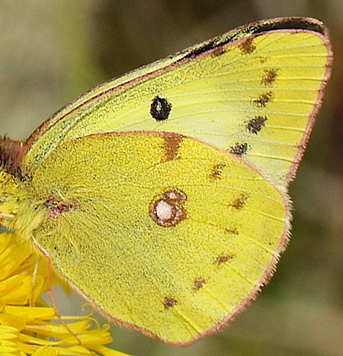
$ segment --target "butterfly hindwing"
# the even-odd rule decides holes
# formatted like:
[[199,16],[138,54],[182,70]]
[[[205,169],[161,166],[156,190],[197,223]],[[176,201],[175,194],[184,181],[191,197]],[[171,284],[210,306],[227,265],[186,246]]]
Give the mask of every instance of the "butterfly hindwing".
[[56,269],[106,314],[120,322],[129,324],[169,342],[177,344],[190,342],[215,328],[233,315],[243,300],[247,303],[272,273],[279,253],[286,243],[289,214],[289,209],[284,196],[257,172],[239,159],[189,138],[173,134],[141,133],[94,135],[70,141],[55,149],[33,174],[25,203],[37,202],[32,214],[42,216],[42,223],[34,232],[34,239],[50,255]]

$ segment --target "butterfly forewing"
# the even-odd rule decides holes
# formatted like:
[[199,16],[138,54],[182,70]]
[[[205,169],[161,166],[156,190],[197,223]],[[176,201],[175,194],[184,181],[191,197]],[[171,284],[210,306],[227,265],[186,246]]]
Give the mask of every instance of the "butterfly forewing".
[[227,34],[201,45],[196,46],[174,57],[153,64],[130,74],[129,79],[121,78],[98,87],[68,107],[45,124],[30,140],[32,144],[24,162],[28,166],[37,166],[57,145],[74,138],[98,132],[127,131],[162,131],[178,133],[193,137],[241,157],[251,163],[265,175],[267,179],[278,186],[287,185],[301,157],[317,111],[328,75],[331,56],[329,44],[324,27],[317,20],[289,19],[262,22]]

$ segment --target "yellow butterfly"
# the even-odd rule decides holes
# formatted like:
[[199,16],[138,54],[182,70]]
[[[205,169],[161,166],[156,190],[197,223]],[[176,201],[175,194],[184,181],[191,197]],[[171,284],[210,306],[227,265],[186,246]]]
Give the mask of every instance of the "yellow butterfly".
[[2,225],[16,232],[23,241],[31,241],[33,246],[49,255],[56,270],[107,317],[140,330],[146,334],[174,344],[187,344],[221,328],[249,303],[272,275],[280,253],[286,245],[290,223],[290,206],[286,191],[301,158],[323,96],[323,91],[330,74],[332,55],[327,31],[320,21],[306,18],[281,18],[250,24],[161,60],[93,89],[62,109],[36,130],[26,142],[17,142],[4,137],[0,140],[0,210]]

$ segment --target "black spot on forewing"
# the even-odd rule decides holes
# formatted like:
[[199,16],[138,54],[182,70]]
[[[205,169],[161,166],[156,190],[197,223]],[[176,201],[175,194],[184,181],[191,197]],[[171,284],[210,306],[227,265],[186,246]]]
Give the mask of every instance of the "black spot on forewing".
[[163,303],[165,309],[168,309],[175,306],[178,303],[176,299],[169,297],[165,297]]
[[261,84],[267,86],[271,86],[276,79],[278,74],[278,68],[272,68],[270,69],[265,69],[261,80]]
[[254,134],[258,134],[262,129],[265,125],[266,120],[267,122],[267,117],[265,116],[256,116],[256,117],[252,119],[248,122],[246,128],[247,126],[248,131]]
[[241,143],[243,144],[237,143],[236,142],[235,146],[230,147],[230,153],[241,157],[242,156],[247,152],[248,148],[248,144],[246,143]]
[[261,96],[257,99],[253,100],[253,104],[258,108],[261,108],[266,107],[266,106],[271,99],[272,97],[272,92],[268,92],[261,94]]
[[239,46],[239,47],[243,55],[245,55],[253,53],[256,49],[256,47],[253,42],[253,38],[246,38]]
[[167,120],[171,111],[172,105],[167,100],[167,99],[156,96],[153,100],[151,104],[150,113],[153,118],[157,121],[162,121]]

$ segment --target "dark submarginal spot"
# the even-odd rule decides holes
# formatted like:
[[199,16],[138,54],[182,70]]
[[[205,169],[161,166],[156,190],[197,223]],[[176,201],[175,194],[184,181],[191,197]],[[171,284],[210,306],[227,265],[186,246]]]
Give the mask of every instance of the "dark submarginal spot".
[[257,108],[261,108],[266,107],[267,103],[271,100],[272,96],[272,92],[266,92],[268,93],[264,93],[257,99],[253,100],[253,105],[257,107]]
[[252,119],[248,122],[246,128],[247,126],[248,131],[249,131],[254,134],[258,134],[262,129],[265,125],[266,120],[267,122],[267,117],[265,116],[256,116],[256,117]]
[[193,287],[195,291],[197,291],[201,289],[206,282],[207,281],[203,278],[195,278],[194,282],[194,286]]
[[246,143],[241,143],[243,144],[236,143],[235,146],[230,147],[230,153],[241,157],[242,156],[247,152],[248,148],[248,144]]
[[245,193],[244,193],[239,197],[231,204],[229,205],[235,209],[240,210],[243,208],[246,202],[249,197],[249,195]]
[[214,264],[220,267],[222,265],[230,261],[234,258],[234,255],[232,254],[225,254],[217,256],[214,260]]
[[267,86],[271,86],[274,81],[276,80],[278,73],[279,68],[273,68],[271,69],[265,69],[264,73],[261,80],[261,84]]
[[178,303],[177,300],[174,299],[170,297],[165,297],[163,303],[165,309],[168,309],[175,306]]
[[221,163],[217,164],[211,169],[210,178],[213,179],[221,179],[221,177],[223,170],[226,166],[226,163]]

